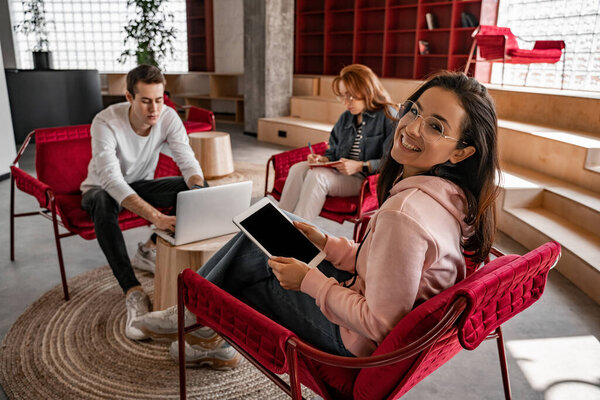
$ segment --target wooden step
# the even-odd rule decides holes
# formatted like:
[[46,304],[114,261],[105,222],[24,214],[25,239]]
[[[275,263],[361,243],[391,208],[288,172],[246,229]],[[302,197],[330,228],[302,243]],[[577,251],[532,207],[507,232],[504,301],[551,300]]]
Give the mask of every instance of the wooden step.
[[499,145],[500,157],[503,162],[527,168],[576,185],[600,194],[600,139],[585,133],[563,131],[545,127],[511,121],[499,120]]
[[563,256],[557,268],[560,272],[596,301],[600,304],[600,194],[542,173],[503,162],[500,183],[502,188],[497,210],[498,220],[498,229],[530,250],[550,240],[557,240],[563,247]]
[[297,118],[312,121],[322,122],[330,124],[335,124],[342,113],[346,110],[345,106],[334,98],[330,98],[319,96],[293,96],[291,99],[291,116]]
[[315,143],[329,140],[329,136],[334,124],[332,124],[291,117],[277,117],[275,118],[262,118],[258,120],[258,129],[257,138],[261,141],[279,144],[291,147],[301,147],[306,146],[308,142]]
[[543,208],[558,215],[562,215],[571,222],[583,229],[588,231],[600,237],[600,194],[591,191],[546,175],[517,166],[506,164],[502,164],[502,186],[505,191],[503,205],[504,209],[521,208]]
[[562,256],[557,266],[557,270],[598,303],[600,303],[600,238],[576,225],[564,218],[542,208],[514,208],[504,210],[500,213],[499,224],[499,229],[529,249],[533,249],[546,242],[552,240],[558,241],[562,247]]

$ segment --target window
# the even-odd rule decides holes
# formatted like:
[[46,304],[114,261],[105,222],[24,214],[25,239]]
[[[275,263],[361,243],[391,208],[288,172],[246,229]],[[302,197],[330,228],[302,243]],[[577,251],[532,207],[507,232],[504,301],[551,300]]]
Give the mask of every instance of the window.
[[[48,24],[49,38],[49,47],[52,54],[54,69],[97,69],[101,72],[126,72],[135,66],[135,59],[129,58],[125,64],[118,63],[117,59],[125,48],[123,42],[125,35],[123,27],[127,24],[134,7],[127,8],[125,0],[46,0],[45,7],[47,20],[52,22]],[[174,42],[174,58],[165,60],[165,72],[188,72],[186,4],[184,0],[171,0],[163,7],[174,15],[173,25],[177,30],[177,36]],[[33,67],[31,52],[34,42],[33,34],[27,37],[20,33],[14,33],[18,68],[28,69]],[[21,0],[11,0],[10,5],[13,26],[23,19],[23,8]]]
[[[500,0],[497,25],[510,27],[513,33],[521,39],[532,40],[564,40],[566,45],[566,58],[564,82],[564,89],[588,91],[600,91],[600,0]],[[563,69],[563,59],[555,64],[531,64],[527,73],[527,65],[505,64],[503,82],[507,84],[523,86],[527,75],[526,86],[561,88],[561,77]],[[502,80],[502,65],[493,64],[491,82],[499,84]],[[533,43],[519,40],[519,47],[532,48]]]

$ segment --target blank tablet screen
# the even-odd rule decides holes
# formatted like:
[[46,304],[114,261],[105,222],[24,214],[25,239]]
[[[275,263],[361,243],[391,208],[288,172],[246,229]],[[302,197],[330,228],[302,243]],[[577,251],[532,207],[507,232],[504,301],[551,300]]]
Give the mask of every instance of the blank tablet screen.
[[292,257],[304,262],[308,264],[320,252],[318,248],[278,211],[273,204],[267,203],[266,205],[239,223],[273,256]]

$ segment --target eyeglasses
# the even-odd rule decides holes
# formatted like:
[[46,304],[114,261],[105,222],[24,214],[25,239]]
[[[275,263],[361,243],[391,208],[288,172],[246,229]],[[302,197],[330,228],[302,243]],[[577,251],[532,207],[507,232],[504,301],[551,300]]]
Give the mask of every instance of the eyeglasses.
[[400,115],[404,115],[400,118],[400,123],[406,126],[412,123],[420,117],[423,123],[419,127],[424,140],[428,142],[433,143],[437,141],[441,138],[447,139],[467,144],[464,141],[444,134],[444,125],[440,120],[432,116],[424,117],[421,115],[421,111],[415,102],[408,100],[402,104],[400,111]]
[[345,94],[345,95],[336,96],[336,98],[339,102],[344,103],[349,103],[357,99],[353,97],[353,96],[349,94]]

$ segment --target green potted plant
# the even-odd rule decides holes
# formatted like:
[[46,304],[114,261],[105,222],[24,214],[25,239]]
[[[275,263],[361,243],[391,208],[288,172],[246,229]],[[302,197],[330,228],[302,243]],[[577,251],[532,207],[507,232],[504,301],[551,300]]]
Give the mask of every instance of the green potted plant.
[[165,23],[167,20],[173,21],[173,15],[162,10],[164,4],[168,0],[127,0],[127,7],[135,6],[136,17],[129,20],[127,25],[124,27],[126,34],[124,41],[124,46],[133,45],[133,48],[128,48],[122,52],[118,60],[121,63],[125,63],[129,57],[135,57],[137,64],[148,64],[156,66],[160,68],[161,64],[165,57],[174,55],[173,41],[176,36],[176,29],[173,27],[167,27]]
[[15,32],[21,32],[27,37],[32,33],[35,37],[35,43],[32,50],[34,69],[43,70],[52,69],[52,59],[48,41],[48,32],[47,25],[51,22],[46,20],[44,4],[44,0],[22,0],[24,15],[24,20],[20,23],[14,26]]

